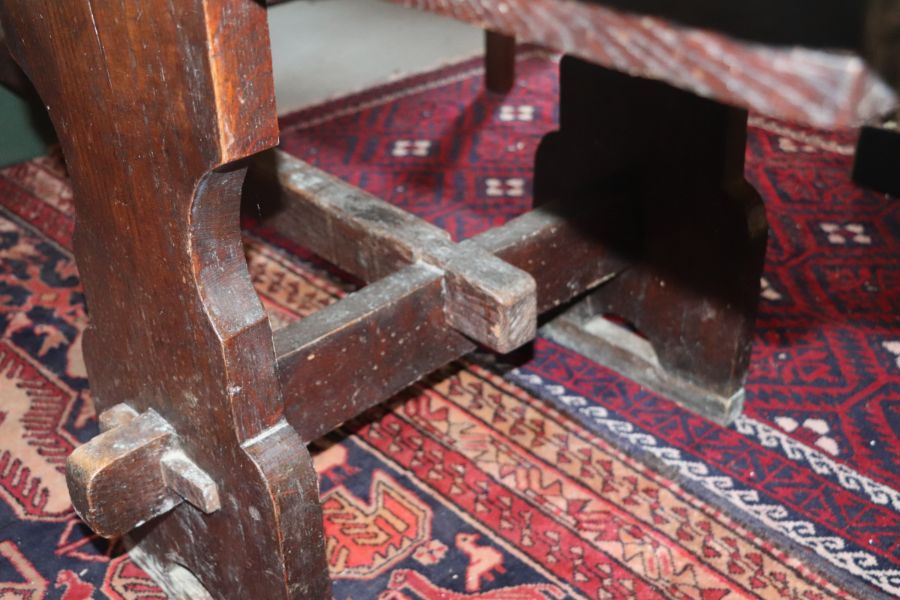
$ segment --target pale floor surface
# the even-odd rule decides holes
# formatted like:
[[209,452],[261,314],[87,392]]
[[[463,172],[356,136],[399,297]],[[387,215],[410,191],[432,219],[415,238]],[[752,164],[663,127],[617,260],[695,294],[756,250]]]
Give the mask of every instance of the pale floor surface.
[[298,0],[270,7],[269,15],[276,91],[279,115],[288,112],[392,80],[402,76],[432,69],[483,52],[483,31],[452,20],[376,0]]

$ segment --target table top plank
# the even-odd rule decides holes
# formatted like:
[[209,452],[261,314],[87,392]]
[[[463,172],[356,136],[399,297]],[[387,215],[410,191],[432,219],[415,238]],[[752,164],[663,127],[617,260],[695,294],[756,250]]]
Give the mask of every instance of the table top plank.
[[[863,11],[830,14],[817,35],[813,27],[794,27],[789,23],[767,30],[762,24],[755,29],[748,24],[742,35],[785,42],[794,30],[797,44],[789,46],[744,39],[667,20],[608,7],[608,3],[648,8],[679,5],[665,0],[389,0],[396,3],[441,14],[485,28],[517,36],[520,41],[540,44],[633,75],[660,80],[695,93],[772,117],[824,127],[857,126],[893,111],[898,103],[896,92],[871,70],[854,48],[864,42],[853,35],[862,29]],[[732,29],[743,12],[691,13],[682,8],[673,13],[683,20],[716,23],[713,18],[721,18],[726,30]],[[801,46],[820,42],[846,47],[840,50]],[[703,5],[710,0],[694,0],[683,5]],[[822,19],[811,16],[813,26]]]
[[579,0],[586,4],[594,4],[632,13],[658,16],[682,25],[716,31],[738,39],[776,45],[800,45],[808,47],[855,49],[861,47],[869,0],[745,0],[741,1],[709,0]]

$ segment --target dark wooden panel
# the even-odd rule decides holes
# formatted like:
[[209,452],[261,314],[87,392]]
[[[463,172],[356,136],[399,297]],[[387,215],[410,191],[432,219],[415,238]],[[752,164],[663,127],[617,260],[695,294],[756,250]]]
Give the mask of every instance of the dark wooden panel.
[[[650,341],[657,357],[653,361],[616,358],[616,364],[629,369],[624,374],[643,383],[678,382],[664,390],[719,421],[734,418],[739,412],[750,354],[767,236],[766,214],[760,196],[744,178],[747,112],[690,94],[661,82],[632,77],[571,57],[564,57],[560,67],[560,130],[545,136],[539,147],[535,170],[535,200],[551,200],[569,207],[595,206],[596,214],[585,220],[607,248],[627,261],[621,274],[588,295],[582,321],[609,314],[624,319]],[[650,381],[642,364],[661,369]]]

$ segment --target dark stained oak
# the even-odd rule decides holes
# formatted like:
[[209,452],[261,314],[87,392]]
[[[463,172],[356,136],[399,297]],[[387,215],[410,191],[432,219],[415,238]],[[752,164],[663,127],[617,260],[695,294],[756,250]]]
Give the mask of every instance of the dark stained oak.
[[545,313],[612,279],[626,267],[625,261],[611,250],[596,228],[597,218],[594,207],[588,204],[566,211],[556,204],[548,203],[497,227],[472,238],[471,242],[511,264],[527,272],[534,278],[537,289],[537,309],[539,313]]
[[[209,515],[185,502],[132,533],[144,565],[166,580],[177,562],[219,598],[326,598],[330,594],[315,473],[305,445],[285,421],[268,320],[250,282],[238,230],[239,197],[245,170],[236,161],[274,145],[278,139],[265,7],[248,0],[1,0],[0,15],[10,48],[48,106],[72,176],[77,214],[75,253],[91,316],[83,346],[97,412],[125,402],[139,414],[154,410],[171,426],[185,455],[213,479],[221,495],[221,508]],[[106,514],[125,513],[129,504],[145,504],[127,493],[129,480],[120,492],[106,496]]]
[[441,273],[426,265],[416,264],[400,270],[294,324],[277,331],[274,338],[279,371],[284,389],[288,419],[304,440],[314,440],[365,410],[392,396],[430,372],[475,349],[476,345],[449,325],[443,310],[444,302]]
[[[610,252],[625,261],[621,274],[589,295],[582,305],[561,320],[564,325],[587,325],[591,318],[609,314],[626,320],[648,339],[657,357],[644,366],[605,350],[590,353],[582,337],[570,341],[559,327],[549,334],[580,349],[720,422],[728,422],[739,414],[750,353],[767,237],[766,215],[760,196],[743,177],[747,113],[655,81],[630,77],[572,57],[565,57],[560,66],[560,129],[541,140],[535,167],[535,201],[551,201],[568,206],[594,205],[594,229]],[[598,346],[610,345],[597,337]]]
[[449,323],[466,335],[498,352],[508,352],[533,339],[536,328],[535,282],[529,275],[471,244],[453,244],[445,231],[422,220],[281,151],[276,151],[255,160],[253,177],[262,185],[282,196],[283,211],[271,220],[277,230],[301,243],[345,270],[370,282],[410,262],[421,261],[445,272],[446,314]]
[[[67,476],[76,513],[97,533],[105,537],[121,536],[144,523],[168,512],[185,500],[209,515],[222,507],[217,484],[184,453],[174,429],[152,409],[139,415],[126,404],[118,404],[100,415],[101,434],[89,443],[76,448],[67,461]],[[130,495],[130,502],[112,505],[108,499],[122,492],[125,484]]]
[[[96,437],[89,443],[79,447],[67,463],[67,480],[72,483],[70,493],[75,510],[94,532],[105,537],[120,536],[151,519],[167,513],[184,500],[166,485],[161,465],[163,456],[175,446],[176,434],[169,424],[152,410],[142,415],[134,415],[128,423],[116,426]],[[110,499],[121,493],[126,489],[133,500],[111,507]]]

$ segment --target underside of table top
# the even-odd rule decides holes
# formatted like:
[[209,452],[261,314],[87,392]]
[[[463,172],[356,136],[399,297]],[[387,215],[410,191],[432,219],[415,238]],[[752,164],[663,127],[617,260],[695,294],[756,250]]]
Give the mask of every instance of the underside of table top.
[[[893,111],[899,103],[895,92],[860,56],[873,41],[864,35],[866,23],[876,20],[882,23],[897,20],[899,2],[875,0],[869,3],[830,0],[814,3],[805,0],[751,3],[753,10],[730,6],[713,9],[722,2],[707,0],[680,3],[663,0],[389,0],[396,3],[438,13],[488,29],[516,36],[519,41],[540,44],[629,74],[660,80],[695,93],[773,117],[824,127],[857,126]],[[879,13],[874,18],[870,11],[877,5]],[[622,12],[622,7],[645,12]],[[806,21],[798,23],[798,16],[805,14]],[[655,17],[647,14],[661,14],[670,18]],[[767,17],[750,18],[754,13]]]

